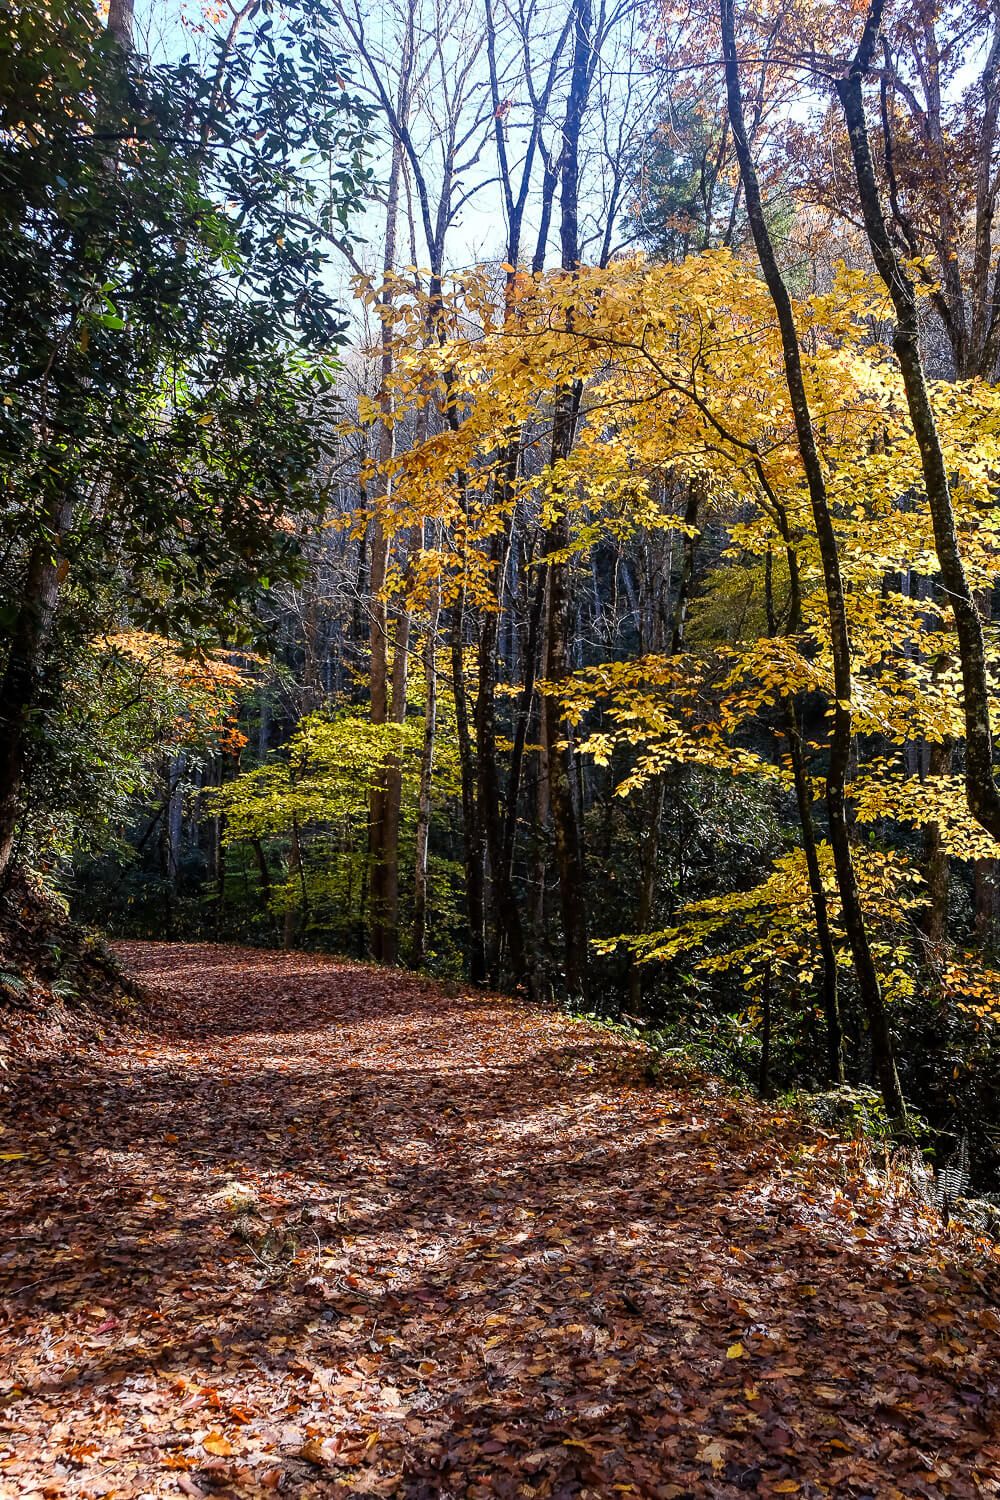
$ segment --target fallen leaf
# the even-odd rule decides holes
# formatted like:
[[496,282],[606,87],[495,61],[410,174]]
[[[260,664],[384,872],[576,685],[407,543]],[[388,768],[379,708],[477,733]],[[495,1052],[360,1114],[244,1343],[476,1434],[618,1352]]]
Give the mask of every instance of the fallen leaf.
[[206,1451],[215,1456],[220,1457],[232,1456],[234,1450],[232,1444],[224,1435],[217,1431],[212,1431],[201,1442]]

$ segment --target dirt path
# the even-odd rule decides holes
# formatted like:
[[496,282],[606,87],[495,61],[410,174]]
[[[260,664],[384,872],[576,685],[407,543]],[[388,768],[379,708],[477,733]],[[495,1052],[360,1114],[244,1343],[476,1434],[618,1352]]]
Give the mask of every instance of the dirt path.
[[1000,1321],[985,1290],[997,1278],[982,1256],[967,1272],[954,1266],[945,1235],[905,1202],[888,1203],[850,1182],[850,1163],[778,1117],[716,1097],[645,1088],[636,1055],[573,1023],[478,996],[447,997],[419,980],[331,960],[202,946],[130,945],[123,954],[161,996],[156,1018],[134,1043],[49,1062],[5,1100],[0,1152],[0,1496],[599,1496],[975,1496],[1000,1494]]

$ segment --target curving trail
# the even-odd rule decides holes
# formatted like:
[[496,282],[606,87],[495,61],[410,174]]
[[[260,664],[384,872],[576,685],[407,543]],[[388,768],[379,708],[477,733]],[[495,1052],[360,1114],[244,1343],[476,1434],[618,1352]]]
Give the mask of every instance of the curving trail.
[[482,995],[450,994],[413,977],[326,958],[198,945],[127,944],[119,951],[157,996],[150,1017],[102,1047],[47,1059],[0,1099],[0,1497],[145,1496],[656,1497],[975,1497],[1000,1494],[1000,1323],[995,1262],[949,1236],[909,1202],[868,1185],[851,1149],[821,1142],[796,1122],[713,1091],[646,1088],[639,1051],[565,1019]]

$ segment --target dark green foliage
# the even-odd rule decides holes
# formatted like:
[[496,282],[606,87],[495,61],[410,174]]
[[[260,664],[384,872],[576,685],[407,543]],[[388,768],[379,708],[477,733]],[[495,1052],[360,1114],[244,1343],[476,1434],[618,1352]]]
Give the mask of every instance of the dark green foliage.
[[366,190],[367,111],[349,90],[324,6],[309,3],[281,13],[265,2],[245,30],[216,41],[207,64],[153,62],[118,47],[87,0],[60,0],[51,10],[34,2],[9,7],[0,52],[0,624],[10,643],[0,717],[17,752],[6,757],[0,794],[8,805],[38,762],[46,761],[46,805],[74,780],[61,747],[42,742],[81,736],[63,719],[68,667],[100,632],[125,626],[153,629],[198,650],[215,641],[247,640],[260,587],[301,573],[296,526],[320,504],[317,474],[329,447],[335,350],[345,329],[324,268],[329,236],[341,230]]
[[[293,13],[279,54],[268,16],[202,73],[190,61],[154,67],[138,56],[124,59],[87,4],[56,9],[62,24],[53,41],[46,10],[24,5],[0,52],[0,131],[0,355],[5,373],[0,448],[7,500],[1,522],[17,559],[43,526],[49,490],[73,497],[78,508],[61,548],[78,587],[93,589],[110,574],[130,590],[131,621],[201,632],[236,614],[264,570],[277,577],[290,566],[294,542],[275,525],[313,484],[330,376],[323,362],[343,331],[342,316],[325,285],[323,244],[331,218],[341,223],[364,187],[362,109],[339,82],[341,63],[321,35],[317,8]],[[332,159],[337,169],[335,198],[325,198],[308,168]]]
[[674,104],[650,133],[644,159],[639,163],[633,207],[635,237],[655,259],[678,262],[689,254],[732,240],[733,192],[720,173],[725,153],[724,120],[709,100],[696,100]]

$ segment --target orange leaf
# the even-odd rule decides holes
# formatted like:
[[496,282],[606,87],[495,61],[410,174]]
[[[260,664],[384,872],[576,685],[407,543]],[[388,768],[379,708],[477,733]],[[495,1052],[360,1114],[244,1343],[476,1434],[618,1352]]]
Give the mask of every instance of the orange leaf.
[[206,1451],[216,1456],[223,1457],[231,1456],[234,1450],[229,1440],[222,1434],[217,1431],[213,1431],[204,1438],[202,1445]]

